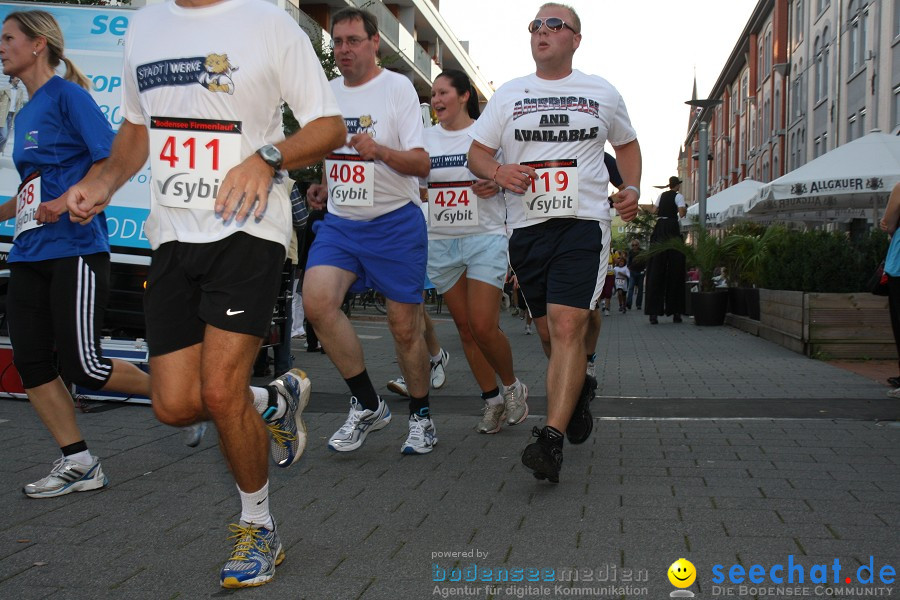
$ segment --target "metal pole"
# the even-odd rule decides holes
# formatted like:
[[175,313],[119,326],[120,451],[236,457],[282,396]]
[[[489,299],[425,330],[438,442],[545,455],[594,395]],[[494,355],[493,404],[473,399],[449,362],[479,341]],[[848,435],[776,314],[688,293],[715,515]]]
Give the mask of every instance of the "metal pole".
[[699,176],[697,192],[697,196],[699,208],[699,224],[701,228],[706,228],[707,214],[706,204],[707,194],[707,181],[708,157],[709,153],[708,148],[708,136],[707,123],[702,120],[699,124],[698,138],[699,136]]

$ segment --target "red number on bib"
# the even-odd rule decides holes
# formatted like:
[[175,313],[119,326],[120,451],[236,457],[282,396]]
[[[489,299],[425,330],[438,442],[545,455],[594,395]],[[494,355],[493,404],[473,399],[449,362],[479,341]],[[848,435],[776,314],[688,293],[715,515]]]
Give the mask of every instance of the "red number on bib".
[[566,191],[568,184],[568,174],[564,171],[557,171],[554,177],[558,185],[557,191]]
[[468,194],[468,190],[464,189],[460,194],[457,200],[459,204],[468,207],[469,203]]
[[219,168],[219,139],[213,139],[204,146],[212,151],[212,169],[217,171]]
[[189,149],[189,168],[194,170],[195,166],[195,149],[196,141],[193,137],[188,139],[181,145],[184,147]]
[[159,157],[161,161],[166,161],[170,163],[170,168],[174,168],[178,161],[177,155],[175,153],[175,136],[169,136],[166,141],[162,149]]

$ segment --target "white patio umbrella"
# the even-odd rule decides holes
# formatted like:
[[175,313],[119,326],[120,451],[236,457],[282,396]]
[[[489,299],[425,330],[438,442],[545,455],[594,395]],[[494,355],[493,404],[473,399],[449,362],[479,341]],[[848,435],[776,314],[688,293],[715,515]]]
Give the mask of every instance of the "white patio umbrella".
[[760,187],[755,198],[750,203],[747,213],[751,215],[776,215],[789,217],[790,213],[801,213],[805,220],[832,220],[854,214],[853,210],[871,209],[873,213],[884,208],[891,190],[900,180],[900,137],[878,132],[874,132],[838,147],[775,180]]
[[[751,199],[755,197],[758,189],[763,183],[750,179],[746,179],[707,198],[706,209],[707,215],[706,219],[708,227],[723,227],[729,218],[734,218],[738,213],[743,214],[744,207]],[[682,226],[690,226],[699,217],[699,204],[696,203],[688,207],[686,216],[682,221]]]

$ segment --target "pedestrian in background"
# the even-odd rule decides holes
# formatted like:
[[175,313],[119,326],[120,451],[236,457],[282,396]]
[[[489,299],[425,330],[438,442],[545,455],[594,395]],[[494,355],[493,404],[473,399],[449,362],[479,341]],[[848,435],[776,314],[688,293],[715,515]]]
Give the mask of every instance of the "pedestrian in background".
[[[684,253],[671,249],[652,256],[647,264],[646,275],[646,298],[644,310],[651,324],[658,324],[658,316],[671,315],[675,323],[682,322],[681,314],[685,312],[685,288],[686,270]],[[654,245],[681,236],[679,220],[686,215],[686,203],[679,191],[682,182],[677,176],[671,176],[667,186],[655,186],[669,189],[660,194],[648,210],[657,216],[657,221],[650,239],[651,249]]]
[[641,252],[640,241],[636,238],[631,240],[626,263],[629,269],[630,275],[626,299],[626,308],[630,310],[634,300],[634,305],[637,310],[641,310],[644,293],[644,270],[645,260],[642,258],[638,258]]
[[20,78],[13,76],[9,76],[9,87],[0,90],[0,155],[2,155],[8,142],[13,127],[15,115],[21,110],[26,101],[26,91],[24,86],[20,86]]

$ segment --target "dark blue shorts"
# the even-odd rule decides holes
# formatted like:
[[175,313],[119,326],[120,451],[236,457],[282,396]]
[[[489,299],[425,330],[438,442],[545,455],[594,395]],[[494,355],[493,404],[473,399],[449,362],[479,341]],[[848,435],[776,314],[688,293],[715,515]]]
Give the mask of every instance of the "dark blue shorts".
[[427,248],[427,230],[421,209],[412,202],[403,207],[369,221],[355,221],[328,214],[316,226],[316,236],[309,253],[307,270],[319,265],[336,267],[354,273],[359,278],[351,287],[352,292],[361,292],[371,287],[389,299],[401,303],[418,304],[422,302],[423,283],[426,278]]

